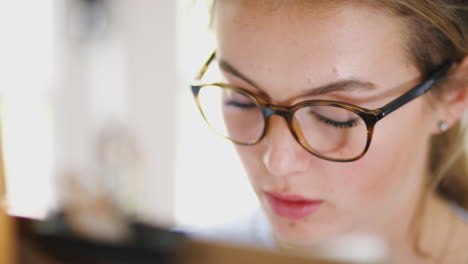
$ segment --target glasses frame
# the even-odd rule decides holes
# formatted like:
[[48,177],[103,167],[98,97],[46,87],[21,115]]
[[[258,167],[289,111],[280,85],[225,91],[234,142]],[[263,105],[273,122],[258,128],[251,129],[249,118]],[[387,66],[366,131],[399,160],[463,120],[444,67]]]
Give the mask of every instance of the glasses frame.
[[[266,135],[269,129],[269,120],[272,115],[278,115],[282,117],[286,120],[289,129],[295,139],[306,151],[319,158],[330,161],[339,162],[350,162],[355,161],[363,157],[367,152],[371,143],[375,125],[379,121],[391,113],[404,105],[429,91],[450,69],[455,61],[449,61],[444,63],[431,73],[427,79],[382,107],[374,109],[368,109],[344,102],[332,100],[308,100],[300,102],[291,106],[282,106],[269,103],[266,99],[244,89],[228,84],[220,82],[204,84],[201,81],[209,66],[216,56],[216,50],[215,50],[196,75],[194,83],[190,86],[198,107],[205,121],[213,131],[225,138],[239,145],[254,145],[260,142]],[[306,106],[328,106],[342,108],[352,112],[362,118],[366,125],[367,129],[367,141],[364,149],[362,153],[353,158],[347,159],[337,159],[324,156],[314,150],[310,147],[302,134],[300,129],[296,127],[296,123],[293,118],[296,111]],[[264,119],[264,125],[263,132],[257,140],[250,142],[240,142],[221,134],[214,129],[208,121],[204,113],[199,100],[199,94],[201,89],[207,86],[217,86],[234,90],[247,96],[261,108]]]

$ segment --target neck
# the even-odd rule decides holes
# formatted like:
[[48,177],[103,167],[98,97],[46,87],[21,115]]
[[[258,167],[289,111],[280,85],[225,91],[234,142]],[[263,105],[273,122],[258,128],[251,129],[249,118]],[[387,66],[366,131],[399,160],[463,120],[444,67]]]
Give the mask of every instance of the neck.
[[460,218],[456,216],[450,204],[442,199],[432,191],[431,192],[421,195],[422,199],[413,199],[417,202],[413,205],[405,208],[406,212],[398,212],[399,221],[395,219],[397,217],[388,217],[386,222],[381,226],[375,232],[386,241],[392,261],[392,263],[443,263],[449,253],[451,248],[455,242],[454,236],[457,232],[461,233],[466,231],[466,226]]

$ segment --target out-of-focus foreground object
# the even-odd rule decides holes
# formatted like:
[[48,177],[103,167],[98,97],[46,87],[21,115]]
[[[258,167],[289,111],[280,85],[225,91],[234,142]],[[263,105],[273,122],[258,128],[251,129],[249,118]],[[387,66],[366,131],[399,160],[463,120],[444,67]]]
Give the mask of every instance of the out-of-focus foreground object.
[[[250,264],[274,263],[293,264],[381,264],[387,263],[383,259],[365,260],[357,260],[353,258],[342,258],[338,260],[333,254],[329,255],[320,248],[306,256],[300,255],[288,255],[282,252],[276,252],[219,242],[196,240],[183,233],[147,224],[127,216],[112,198],[110,193],[103,191],[91,192],[75,180],[78,175],[68,174],[65,179],[69,179],[64,186],[70,194],[61,204],[60,209],[43,221],[17,218],[19,234],[20,261],[13,263],[30,264],[92,264],[96,263],[117,264],[148,264],[153,263],[164,264],[168,263],[179,264],[233,264],[237,263]],[[351,245],[347,244],[344,248],[356,251]],[[99,174],[94,176],[99,179]]]
[[7,205],[6,202],[6,193],[4,171],[1,138],[0,134],[0,263],[5,264],[16,263],[15,258],[15,253],[16,237],[15,239],[16,227],[14,221],[14,219],[8,216],[6,210]]
[[29,255],[35,257],[20,263],[62,264],[80,264],[84,263],[91,264],[97,263],[142,264],[156,263],[161,264],[169,263],[180,264],[232,264],[236,263],[251,264],[260,264],[264,263],[273,264],[373,264],[382,264],[387,262],[372,262],[334,261],[321,258],[308,258],[297,256],[289,256],[261,250],[224,244],[193,240],[180,233],[136,223],[130,223],[131,237],[118,243],[112,243],[87,239],[74,235],[67,227],[61,216],[44,222],[21,219],[19,221],[22,228],[28,236],[29,250]]

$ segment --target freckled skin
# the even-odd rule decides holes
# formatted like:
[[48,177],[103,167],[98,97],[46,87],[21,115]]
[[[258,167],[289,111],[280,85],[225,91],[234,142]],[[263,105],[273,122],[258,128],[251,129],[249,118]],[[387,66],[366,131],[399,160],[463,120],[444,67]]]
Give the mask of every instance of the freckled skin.
[[[350,232],[368,231],[393,236],[403,236],[414,210],[426,172],[426,155],[436,119],[425,102],[425,98],[418,98],[390,115],[377,124],[369,151],[361,160],[348,163],[336,163],[316,158],[299,146],[290,133],[284,120],[276,116],[272,117],[268,135],[256,146],[236,146],[254,189],[272,224],[276,237],[289,243],[312,244]],[[374,108],[382,106],[419,82],[420,74],[416,67],[409,62],[404,49],[406,43],[400,22],[395,18],[374,8],[359,4],[347,4],[331,10],[321,9],[319,0],[316,7],[305,10],[284,8],[269,12],[253,1],[220,1],[216,7],[215,26],[218,38],[218,54],[264,89],[272,99],[272,103],[286,102],[309,87],[316,87],[342,78],[351,77],[371,82],[377,85],[376,91],[329,94],[311,99],[332,99],[356,103],[363,107]],[[293,221],[277,216],[272,212],[264,195],[265,191],[299,195],[309,199],[317,199],[325,201],[317,212],[304,219]],[[233,84],[255,92],[255,88],[227,73],[225,78]]]

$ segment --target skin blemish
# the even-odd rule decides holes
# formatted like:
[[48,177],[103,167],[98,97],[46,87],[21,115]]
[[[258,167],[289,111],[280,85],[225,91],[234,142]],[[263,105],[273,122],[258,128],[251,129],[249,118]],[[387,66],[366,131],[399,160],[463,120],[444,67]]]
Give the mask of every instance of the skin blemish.
[[334,74],[338,74],[338,70],[337,70],[336,66],[334,66],[332,67],[332,71]]
[[289,222],[288,225],[290,228],[294,228],[296,225],[296,223],[294,222]]
[[281,191],[285,193],[287,193],[289,190],[289,186],[283,186],[285,187],[281,188]]

